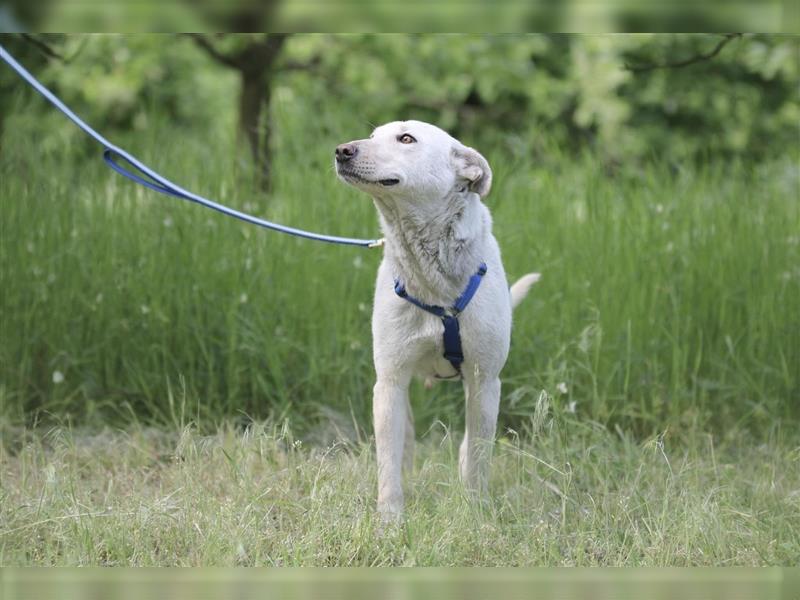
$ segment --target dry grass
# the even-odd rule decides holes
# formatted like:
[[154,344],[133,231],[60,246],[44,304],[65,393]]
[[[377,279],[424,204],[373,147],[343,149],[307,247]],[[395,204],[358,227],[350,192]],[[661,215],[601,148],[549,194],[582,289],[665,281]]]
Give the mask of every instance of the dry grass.
[[208,437],[188,426],[180,432],[146,429],[86,434],[59,428],[44,432],[16,430],[4,432],[0,502],[0,563],[4,565],[677,565],[790,565],[800,553],[800,450],[776,434],[770,442],[757,445],[743,439],[714,440],[710,436],[662,437],[639,445],[623,433],[554,414],[540,419],[541,427],[521,440],[510,434],[499,441],[495,454],[491,501],[479,506],[466,500],[456,478],[456,442],[448,431],[434,430],[423,437],[409,484],[407,520],[400,528],[380,534],[374,514],[375,468],[370,443],[340,442],[326,448],[305,446],[286,429],[256,423],[242,430],[224,426]]

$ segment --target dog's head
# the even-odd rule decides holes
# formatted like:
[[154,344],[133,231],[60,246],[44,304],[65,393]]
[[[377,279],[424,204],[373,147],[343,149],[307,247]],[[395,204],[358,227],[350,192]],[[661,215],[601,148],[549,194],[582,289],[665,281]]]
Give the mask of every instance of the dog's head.
[[369,138],[352,141],[336,147],[334,162],[337,174],[343,181],[375,197],[402,200],[433,200],[443,198],[454,192],[473,192],[484,198],[491,188],[492,173],[487,161],[480,153],[462,144],[438,127],[419,121],[399,121],[383,125],[375,129]]

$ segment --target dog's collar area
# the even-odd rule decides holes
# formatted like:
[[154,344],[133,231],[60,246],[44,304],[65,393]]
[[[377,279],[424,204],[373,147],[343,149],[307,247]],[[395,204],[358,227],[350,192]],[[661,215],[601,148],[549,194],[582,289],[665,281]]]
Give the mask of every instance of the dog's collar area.
[[456,371],[457,375],[461,376],[461,365],[464,360],[460,334],[458,315],[465,310],[480,286],[482,280],[487,271],[486,263],[481,263],[476,273],[472,275],[466,287],[462,293],[449,308],[436,305],[429,305],[408,294],[403,283],[399,279],[395,279],[394,292],[401,298],[423,310],[440,318],[444,328],[443,334],[444,350],[443,356],[449,361]]

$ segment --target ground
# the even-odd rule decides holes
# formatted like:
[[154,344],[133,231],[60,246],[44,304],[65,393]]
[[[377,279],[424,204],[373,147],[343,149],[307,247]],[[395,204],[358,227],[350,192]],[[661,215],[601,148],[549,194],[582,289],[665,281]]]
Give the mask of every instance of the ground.
[[215,434],[203,435],[190,425],[179,431],[147,428],[89,433],[67,429],[5,431],[3,438],[0,508],[0,565],[317,565],[492,565],[625,565],[629,566],[700,565],[791,565],[800,554],[800,449],[777,431],[765,443],[752,443],[744,433],[727,436],[666,434],[638,444],[623,431],[559,416],[544,416],[522,438],[507,430],[496,446],[490,499],[482,503],[469,500],[458,483],[456,463],[458,433],[435,427],[421,437],[413,473],[408,478],[406,520],[401,526],[382,531],[375,515],[374,448],[369,439],[337,442],[326,447],[309,447],[293,437],[287,427],[253,423],[246,427],[221,426]]

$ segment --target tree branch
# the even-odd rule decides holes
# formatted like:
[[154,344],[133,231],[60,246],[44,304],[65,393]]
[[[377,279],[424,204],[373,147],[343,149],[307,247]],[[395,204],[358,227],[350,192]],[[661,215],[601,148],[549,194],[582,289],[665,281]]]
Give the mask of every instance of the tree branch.
[[656,63],[641,65],[635,65],[625,64],[625,69],[635,73],[640,72],[644,72],[657,69],[670,68],[679,68],[687,66],[712,59],[731,41],[741,37],[743,33],[729,33],[724,35],[723,39],[709,52],[697,55],[681,61],[662,63]]
[[210,56],[215,60],[229,67],[236,69],[241,69],[241,65],[237,57],[227,55],[219,51],[207,37],[199,33],[187,33],[186,35],[189,37]]
[[250,44],[235,53],[227,54],[220,51],[205,35],[198,33],[186,33],[192,40],[211,57],[218,62],[241,72],[261,72],[270,67],[277,57],[290,34],[281,33],[265,35],[262,40]]
[[270,68],[279,54],[289,35],[284,33],[277,33],[275,34],[266,34],[264,38],[260,41],[243,49],[237,57],[242,69],[250,69],[259,71],[263,71]]
[[19,35],[27,42],[33,45],[41,52],[49,58],[51,58],[66,62],[65,57],[55,50],[48,44],[30,34],[22,33]]
[[301,62],[290,60],[280,63],[277,68],[280,71],[310,71],[316,69],[321,63],[321,56],[314,56],[307,62]]
[[265,44],[267,50],[270,56],[273,57],[277,55],[287,40],[290,34],[284,33],[275,33],[271,34],[268,34]]

